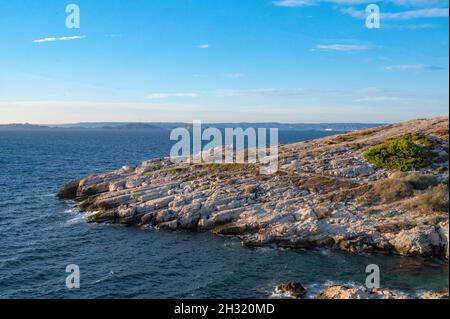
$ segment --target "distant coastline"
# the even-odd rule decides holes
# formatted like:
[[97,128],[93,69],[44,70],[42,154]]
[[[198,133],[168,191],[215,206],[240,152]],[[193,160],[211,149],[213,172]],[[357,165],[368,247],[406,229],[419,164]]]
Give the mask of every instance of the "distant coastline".
[[[0,124],[0,130],[41,130],[64,129],[103,129],[126,130],[169,130],[180,127],[190,128],[192,125],[191,123],[173,122],[169,123],[157,122],[133,123],[129,122],[93,122],[91,123],[81,123],[50,125],[42,125],[23,123]],[[205,123],[204,127],[211,125],[219,129],[229,127],[240,127],[244,129],[250,127],[265,127],[276,128],[287,131],[334,131],[338,132],[347,131],[354,131],[362,129],[376,127],[384,125],[386,123],[320,123],[314,124],[304,123],[292,124],[271,122],[263,123],[251,123],[243,122],[241,123]]]

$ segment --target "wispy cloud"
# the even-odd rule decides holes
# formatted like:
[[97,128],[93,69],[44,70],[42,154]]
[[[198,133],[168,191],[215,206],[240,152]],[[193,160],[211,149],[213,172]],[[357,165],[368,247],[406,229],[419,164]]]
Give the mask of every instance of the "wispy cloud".
[[398,102],[408,100],[403,96],[399,96],[398,93],[400,92],[392,92],[391,90],[387,90],[382,88],[374,87],[367,87],[350,93],[350,95],[354,95],[352,102],[356,103],[387,102]]
[[368,97],[364,97],[353,100],[353,102],[359,103],[370,102],[387,102],[404,101],[405,99],[400,97],[392,96],[366,96]]
[[383,24],[383,28],[388,29],[393,29],[402,31],[403,30],[422,30],[433,29],[437,27],[437,25],[436,24],[424,23],[422,24]]
[[305,94],[305,90],[301,88],[285,89],[268,88],[266,89],[262,89],[240,90],[223,90],[218,92],[218,96],[240,97],[245,96],[253,96],[274,97],[283,97],[296,96],[300,96]]
[[[424,18],[444,18],[449,17],[449,8],[425,8],[423,9],[418,9],[398,12],[394,13],[382,12],[381,15],[381,19],[388,20],[406,20]],[[355,18],[362,19],[366,19],[367,13],[363,10],[358,10],[350,7],[341,9],[341,12]]]
[[445,69],[439,66],[420,64],[403,64],[401,65],[395,65],[384,67],[388,71],[407,71],[411,70],[416,71],[437,71]]
[[[292,7],[290,8],[318,5],[322,3],[334,4],[339,8],[342,13],[358,19],[366,19],[367,15],[364,9],[357,9],[347,6],[359,5],[363,5],[375,3],[386,2],[390,3],[398,7],[402,11],[394,12],[381,12],[381,18],[387,20],[404,20],[430,18],[449,18],[449,0],[278,0],[273,2],[273,5],[280,7]],[[405,11],[405,8],[410,9]]]
[[33,42],[36,43],[42,43],[60,41],[65,41],[78,40],[86,38],[86,36],[71,36],[67,37],[50,37],[39,39],[34,40]]
[[393,4],[398,6],[409,7],[447,7],[449,2],[448,0],[278,0],[273,2],[274,6],[287,7],[302,7],[316,5],[322,3],[328,3],[340,5],[359,5],[376,3],[385,2]]
[[367,45],[353,44],[318,44],[316,47],[317,49],[329,51],[336,51],[345,52],[358,51],[367,50],[371,48]]
[[202,45],[198,45],[197,48],[202,49],[207,49],[211,46],[208,44],[200,44]]
[[145,98],[150,99],[164,99],[169,98],[184,97],[193,98],[198,97],[198,94],[196,93],[152,93]]
[[312,0],[281,0],[277,1],[275,1],[272,3],[276,6],[283,7],[300,7],[309,6],[315,4],[316,1]]

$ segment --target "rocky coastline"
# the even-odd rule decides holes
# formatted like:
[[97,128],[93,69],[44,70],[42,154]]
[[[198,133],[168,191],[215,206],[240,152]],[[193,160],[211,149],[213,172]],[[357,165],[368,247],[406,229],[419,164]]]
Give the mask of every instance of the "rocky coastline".
[[[85,177],[67,182],[58,193],[60,200],[74,200],[77,209],[86,214],[89,222],[145,226],[168,231],[179,230],[207,231],[220,235],[238,236],[244,246],[273,246],[295,248],[330,247],[354,253],[379,253],[438,258],[448,260],[449,255],[448,186],[442,198],[430,198],[436,185],[448,185],[448,133],[449,117],[439,117],[383,126],[315,140],[279,146],[279,171],[272,175],[260,175],[257,164],[192,164],[185,162],[174,164],[167,158],[147,161],[138,166],[125,166],[115,171]],[[365,150],[390,140],[418,133],[424,138],[416,143],[423,143],[432,160],[426,167],[402,172],[378,167],[362,157]],[[448,206],[446,212],[435,208],[436,203]],[[425,206],[430,201],[430,209]]]
[[286,298],[295,299],[324,299],[328,300],[333,299],[445,299],[449,300],[449,290],[445,289],[434,292],[423,292],[413,296],[399,292],[395,292],[384,289],[368,289],[364,287],[360,287],[353,285],[346,285],[332,284],[328,285],[315,294],[309,295],[307,289],[297,282],[290,282],[286,283],[283,283],[275,287],[275,293]]

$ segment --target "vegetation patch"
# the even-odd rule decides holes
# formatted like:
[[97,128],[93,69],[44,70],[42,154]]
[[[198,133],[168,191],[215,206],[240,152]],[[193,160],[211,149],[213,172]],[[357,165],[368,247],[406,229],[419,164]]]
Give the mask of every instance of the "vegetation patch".
[[400,180],[409,184],[413,189],[418,190],[427,190],[429,187],[438,185],[439,183],[437,179],[434,175],[428,174],[422,174],[415,172],[410,173],[404,172],[398,172],[394,174],[393,174],[391,178],[392,179]]
[[339,143],[352,142],[356,140],[356,137],[352,136],[344,135],[346,136],[340,136],[336,137],[333,141]]
[[350,147],[353,151],[357,151],[361,150],[364,146],[364,145],[357,143],[353,143],[355,144],[351,144]]
[[406,198],[410,197],[414,194],[412,186],[407,182],[403,180],[399,179],[386,179],[375,182],[373,186],[373,190],[374,194],[378,197],[381,202],[387,203]]
[[441,128],[443,129],[438,129],[431,132],[431,134],[432,134],[444,140],[448,141],[449,139],[449,129],[447,128]]
[[431,164],[431,162],[427,153],[424,148],[416,144],[407,138],[398,138],[373,147],[365,151],[362,155],[368,162],[375,165],[380,168],[389,169],[396,169],[406,171],[413,169],[417,169],[425,167]]
[[405,138],[412,142],[413,142],[417,143],[425,147],[431,147],[436,145],[437,143],[437,141],[429,137],[419,133],[410,133],[412,134],[408,134]]
[[437,212],[444,213],[448,213],[449,207],[449,190],[447,184],[441,184],[434,186],[430,187],[427,191],[420,195],[415,198],[412,203],[413,208],[419,209],[422,213],[433,213]]
[[250,195],[256,193],[258,190],[258,186],[256,185],[248,185],[244,187],[244,192],[246,195]]
[[437,179],[432,175],[400,172],[393,175],[391,178],[379,180],[373,183],[371,191],[367,193],[365,197],[366,203],[372,203],[376,202],[389,203],[411,197],[414,195],[414,191],[427,190],[431,187],[438,185]]

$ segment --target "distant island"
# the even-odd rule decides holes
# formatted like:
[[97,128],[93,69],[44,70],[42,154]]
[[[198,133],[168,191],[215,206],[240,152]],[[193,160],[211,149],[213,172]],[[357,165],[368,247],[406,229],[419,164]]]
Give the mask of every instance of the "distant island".
[[[106,129],[115,130],[171,130],[175,128],[182,127],[190,128],[193,124],[180,122],[166,123],[161,122],[139,123],[134,123],[95,122],[91,123],[78,123],[70,124],[48,125],[38,125],[26,123],[0,124],[0,130],[40,130],[63,129]],[[213,126],[220,129],[231,127],[239,127],[244,128],[254,127],[277,128],[284,131],[334,131],[339,132],[348,131],[352,131],[380,126],[385,123],[322,123],[312,124],[304,123],[292,124],[271,122],[263,123],[249,123],[244,122],[240,123],[203,123],[204,127]]]

